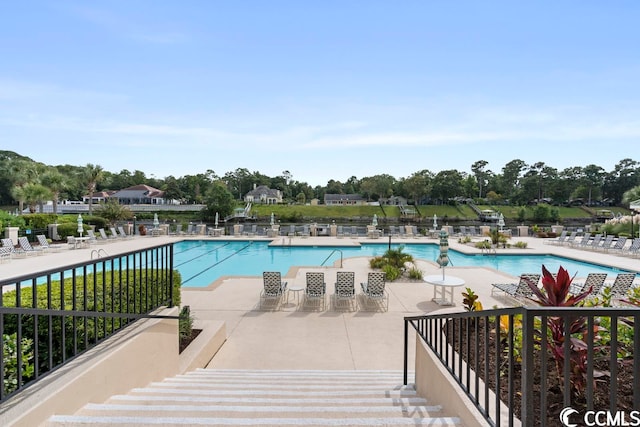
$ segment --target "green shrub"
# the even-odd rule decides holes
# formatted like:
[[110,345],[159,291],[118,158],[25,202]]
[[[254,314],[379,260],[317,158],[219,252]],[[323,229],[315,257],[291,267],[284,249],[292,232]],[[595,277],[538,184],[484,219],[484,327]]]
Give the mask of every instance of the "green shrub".
[[383,266],[387,264],[387,262],[383,257],[379,256],[371,259],[370,258],[369,264],[371,268],[375,269],[379,269],[383,268]]
[[402,273],[400,269],[399,268],[389,264],[387,264],[382,267],[382,271],[386,274],[386,280],[391,281],[393,281],[401,277]]
[[[151,289],[157,289],[160,294],[167,283],[163,271],[147,270],[136,270],[136,276],[139,292],[134,293],[133,284],[128,281],[126,271],[122,275],[122,282],[117,274],[86,274],[86,287],[81,286],[84,276],[76,276],[77,285],[74,291],[72,278],[65,279],[63,289],[64,297],[61,296],[60,281],[51,281],[51,298],[47,298],[47,284],[36,286],[36,303],[33,307],[32,287],[21,289],[22,307],[49,309],[80,310],[102,312],[120,312],[141,313],[156,305]],[[39,372],[46,372],[70,357],[77,351],[81,351],[103,339],[109,334],[123,326],[124,321],[120,319],[101,317],[74,318],[70,316],[64,317],[64,326],[59,317],[54,317],[51,321],[45,316],[22,315],[22,336],[28,338],[35,337],[36,329],[38,336],[38,364]],[[8,314],[4,316],[4,332],[10,334],[17,332],[17,315]],[[178,271],[173,271],[173,293],[175,306],[180,304],[180,295],[181,277]],[[3,306],[15,307],[16,295],[15,291],[8,291],[3,296]],[[54,342],[51,358],[48,351],[48,340],[49,330]]]
[[527,242],[519,241],[514,244],[514,245],[516,248],[523,249],[527,248],[528,244]]
[[179,339],[182,340],[190,337],[192,333],[193,325],[193,317],[190,311],[190,306],[184,306],[181,310],[179,316]]
[[95,226],[95,230],[102,228],[108,228],[109,224],[109,222],[104,218],[100,216],[97,216],[93,215],[91,216],[87,216],[83,217],[83,224],[91,225]]
[[415,267],[412,267],[408,272],[409,277],[410,279],[421,280],[423,279],[423,272],[419,269]]
[[470,288],[466,287],[464,292],[462,292],[463,300],[463,305],[466,311],[470,312],[475,311],[482,311],[482,305],[479,300],[479,296]]
[[389,264],[400,269],[404,269],[405,262],[413,262],[413,256],[409,254],[403,252],[405,247],[401,246],[396,249],[388,249],[383,256],[383,257],[387,262]]
[[546,204],[539,204],[533,208],[533,219],[538,222],[546,222],[550,221],[552,216],[550,206]]
[[45,229],[49,224],[53,224],[57,222],[57,215],[51,214],[27,214],[23,215],[25,222],[25,228],[41,229]]
[[492,245],[491,242],[492,241],[486,240],[478,242],[475,243],[475,247],[478,249],[490,249]]
[[[18,388],[18,345],[17,333],[11,334],[2,334],[2,343],[3,361],[4,367],[3,371],[4,375],[4,395],[10,394]],[[22,338],[21,343],[21,355],[22,383],[28,382],[32,379],[34,372],[34,362],[33,339]]]
[[[77,223],[65,223],[63,224],[59,224],[57,228],[57,232],[61,240],[66,240],[68,236],[78,236]],[[85,231],[90,228],[83,224],[83,228]]]
[[23,215],[19,216],[15,216],[1,209],[0,210],[0,232],[4,234],[5,227],[18,227],[24,230],[25,226],[25,220]]

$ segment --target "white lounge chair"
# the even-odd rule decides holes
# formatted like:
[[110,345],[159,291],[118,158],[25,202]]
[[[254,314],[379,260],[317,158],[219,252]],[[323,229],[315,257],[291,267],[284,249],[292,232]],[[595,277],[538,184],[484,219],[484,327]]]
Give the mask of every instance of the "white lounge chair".
[[630,247],[625,250],[624,249],[621,253],[626,256],[630,256],[634,257],[639,255],[640,251],[640,238],[634,238],[630,246]]
[[627,296],[628,292],[631,288],[636,276],[636,273],[619,273],[611,286],[611,290],[612,296],[620,298]]
[[125,239],[133,237],[134,236],[128,235],[126,234],[122,226],[118,226],[117,231],[118,231],[118,235],[123,239]]
[[552,239],[545,239],[543,243],[546,244],[555,245],[559,245],[563,244],[566,239],[568,234],[567,230],[563,230],[560,235],[556,238]]
[[339,271],[336,274],[335,291],[333,295],[333,303],[334,309],[338,308],[342,305],[346,304],[346,305],[350,310],[353,306],[357,310],[357,300],[355,290],[355,272]]
[[386,278],[385,273],[381,272],[370,272],[368,275],[368,281],[361,283],[362,294],[365,301],[365,305],[368,307],[375,306],[379,306],[384,311],[388,310],[389,295],[385,288]]
[[123,238],[122,235],[121,237],[115,227],[110,227],[110,232],[112,237],[110,238],[115,239]]
[[540,274],[527,273],[521,275],[517,283],[500,283],[492,284],[492,288],[491,295],[494,295],[494,292],[499,291],[513,298],[525,297],[529,297],[533,295],[533,293],[528,283],[532,283],[537,286],[541,276]]
[[306,286],[303,306],[305,308],[309,306],[316,306],[319,310],[324,311],[326,308],[326,285],[324,281],[324,273],[320,272],[306,272]]
[[95,244],[99,243],[98,242],[97,236],[95,234],[93,230],[89,229],[88,231],[87,229],[87,235],[89,238],[88,242],[90,245]]
[[586,278],[584,283],[572,283],[570,286],[570,294],[576,295],[586,291],[592,288],[591,295],[593,296],[598,294],[601,290],[604,285],[607,275],[606,273],[589,273]]
[[105,230],[103,229],[105,228],[100,228],[99,230],[100,240],[107,242],[112,239],[115,239],[116,237],[117,236],[112,236],[110,239],[109,235],[108,237]]
[[44,254],[44,250],[42,248],[38,247],[33,247],[28,240],[27,237],[19,237],[18,242],[21,248],[27,255],[27,256],[32,255],[42,255]]
[[280,272],[263,272],[263,289],[260,295],[260,306],[261,310],[268,302],[271,302],[274,309],[279,309],[287,289],[287,282],[282,281]]
[[6,251],[10,253],[11,258],[18,258],[25,257],[28,255],[20,248],[16,248],[11,238],[3,238],[1,239],[2,245],[2,247],[6,249]]
[[573,231],[561,244],[564,246],[570,246],[574,243],[577,236],[577,231]]
[[602,239],[602,234],[596,234],[584,247],[584,249],[594,250],[599,247],[600,243]]
[[64,245],[56,244],[50,244],[44,235],[41,234],[36,236],[38,240],[39,244],[43,251],[47,251],[56,252],[60,250],[64,247]]
[[0,247],[0,262],[7,262],[11,261],[11,251],[9,248],[5,247]]
[[580,240],[571,242],[570,245],[573,248],[583,248],[587,245],[588,245],[591,239],[591,233],[585,233]]
[[622,236],[624,237],[618,237],[613,246],[609,249],[607,249],[607,253],[609,251],[614,251],[621,252],[624,250],[626,243],[628,239],[627,238],[627,237]]
[[593,249],[605,252],[609,250],[611,247],[614,241],[615,236],[613,235],[607,235],[602,242],[602,244],[597,247],[593,248],[591,249]]

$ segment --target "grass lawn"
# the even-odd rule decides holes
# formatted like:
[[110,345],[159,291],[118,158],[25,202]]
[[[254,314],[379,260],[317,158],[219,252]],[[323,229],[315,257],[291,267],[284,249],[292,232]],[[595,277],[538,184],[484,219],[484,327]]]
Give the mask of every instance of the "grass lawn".
[[[330,206],[320,205],[316,206],[304,205],[264,205],[254,204],[252,208],[252,214],[260,220],[268,219],[272,213],[281,221],[300,221],[316,219],[321,220],[359,220],[372,218],[375,213],[381,221],[385,218],[398,218],[402,216],[398,206]],[[417,207],[418,216],[425,220],[432,218],[434,214],[442,221],[450,220],[476,220],[477,216],[471,208],[467,205],[452,206],[448,205],[424,205]],[[588,219],[592,216],[588,211],[579,207],[552,207],[557,209],[561,218],[581,218]],[[491,209],[501,212],[506,219],[516,220],[522,207],[518,206],[488,206],[480,205],[479,209]],[[534,207],[524,206],[526,212],[525,216],[528,220],[533,217]],[[629,213],[623,208],[609,208],[615,213],[620,212],[624,215]],[[412,205],[410,208],[415,209]]]

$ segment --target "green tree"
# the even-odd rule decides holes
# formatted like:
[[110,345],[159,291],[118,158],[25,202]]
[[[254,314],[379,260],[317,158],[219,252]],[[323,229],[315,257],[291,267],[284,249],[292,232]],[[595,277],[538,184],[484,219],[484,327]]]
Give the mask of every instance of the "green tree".
[[169,176],[165,179],[165,183],[163,187],[164,195],[165,199],[170,200],[176,200],[181,202],[185,202],[184,194],[180,188],[179,182],[174,176]]
[[54,168],[50,168],[42,177],[42,184],[50,190],[52,196],[53,208],[53,213],[57,216],[57,208],[61,192],[65,190],[68,185],[68,181],[66,177]]
[[396,179],[390,175],[386,174],[381,174],[370,177],[363,178],[361,185],[361,189],[365,194],[368,199],[377,200],[381,198],[387,198],[393,195],[393,189],[396,183]]
[[637,186],[632,188],[624,193],[622,198],[622,202],[627,205],[635,201],[640,200],[640,185]]
[[21,198],[28,206],[30,213],[36,213],[36,206],[38,205],[42,206],[44,202],[51,198],[52,193],[49,189],[41,184],[31,183],[24,185],[20,190]]
[[592,195],[595,188],[599,194],[604,181],[605,173],[603,168],[594,164],[590,164],[583,168],[584,179],[586,186],[588,189],[588,206],[592,205]]
[[404,188],[412,199],[417,203],[422,199],[431,193],[431,183],[433,179],[433,173],[428,170],[422,170],[414,173],[404,181]]
[[9,162],[8,167],[11,176],[13,180],[13,188],[11,192],[14,198],[18,201],[20,214],[24,209],[25,197],[25,193],[23,190],[26,185],[31,183],[35,183],[37,179],[37,173],[35,165],[35,162],[29,160],[15,159]]
[[117,200],[113,199],[109,199],[106,203],[101,204],[96,210],[96,214],[101,217],[108,221],[112,226],[118,221],[131,219],[133,215],[130,209],[126,206],[119,204]]
[[621,202],[624,192],[640,184],[640,172],[639,163],[629,158],[627,158],[620,161],[614,168],[615,169],[605,176],[604,188],[605,196],[609,198],[616,204]]
[[456,170],[447,170],[439,172],[434,178],[432,185],[432,194],[435,198],[440,199],[443,203],[447,203],[449,199],[459,195],[462,187],[463,179],[461,174]]
[[477,183],[478,189],[478,198],[482,198],[482,191],[486,184],[489,173],[484,170],[488,163],[488,162],[484,160],[480,160],[472,163],[471,169],[473,173]]
[[520,181],[523,171],[527,168],[527,164],[518,158],[507,163],[502,170],[502,192],[506,198],[513,200],[516,199],[520,189]]
[[330,194],[351,194],[346,192],[345,192],[343,188],[343,184],[339,181],[336,181],[332,179],[327,182],[325,193]]
[[103,179],[104,172],[103,168],[99,165],[87,164],[83,171],[83,176],[87,191],[88,191],[89,203],[89,215],[93,214],[92,213],[92,203],[93,195],[96,191],[98,183]]
[[228,191],[225,185],[220,182],[215,182],[205,195],[205,200],[206,206],[201,213],[204,220],[212,220],[215,216],[216,211],[222,218],[229,215],[233,212],[235,205],[234,197],[232,193]]

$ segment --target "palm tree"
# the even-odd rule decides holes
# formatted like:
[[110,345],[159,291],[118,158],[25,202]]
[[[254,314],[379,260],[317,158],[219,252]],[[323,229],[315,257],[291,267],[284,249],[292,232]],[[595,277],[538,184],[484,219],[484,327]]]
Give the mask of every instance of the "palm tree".
[[27,184],[35,182],[37,174],[33,162],[25,161],[26,160],[17,159],[9,162],[9,167],[14,184],[14,187],[12,191],[12,196],[19,202],[19,212],[22,213],[24,206],[25,199],[24,198],[24,193],[22,190]]
[[65,176],[60,173],[55,169],[49,169],[42,177],[42,184],[48,188],[51,191],[53,203],[53,211],[54,215],[57,215],[57,206],[59,199],[60,193],[65,190],[66,190],[68,186],[68,182]]
[[413,255],[403,252],[404,247],[400,246],[399,248],[395,249],[389,249],[384,253],[384,258],[388,260],[388,263],[395,267],[403,269],[406,262],[413,262]]
[[87,164],[83,172],[84,177],[88,192],[89,200],[89,215],[93,214],[92,213],[92,199],[97,187],[97,185],[102,179],[104,175],[103,169],[100,165]]
[[126,206],[120,205],[117,200],[113,199],[109,199],[106,203],[100,205],[97,209],[97,215],[102,217],[109,221],[109,225],[114,225],[116,221],[129,219],[132,217],[132,213],[130,209]]
[[23,199],[27,204],[31,213],[36,213],[36,207],[39,203],[42,206],[43,203],[50,198],[52,194],[50,190],[46,187],[40,184],[29,183],[21,189],[22,193]]

